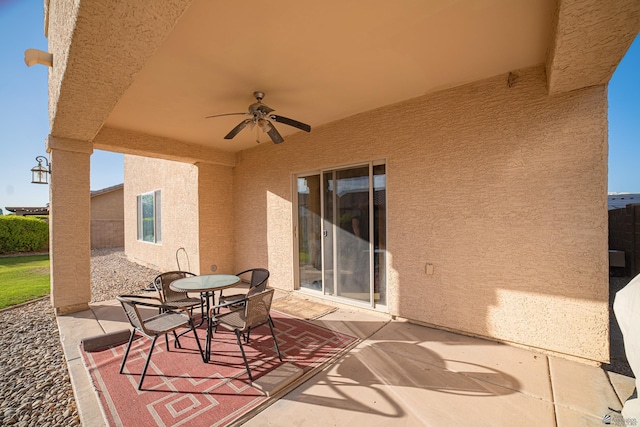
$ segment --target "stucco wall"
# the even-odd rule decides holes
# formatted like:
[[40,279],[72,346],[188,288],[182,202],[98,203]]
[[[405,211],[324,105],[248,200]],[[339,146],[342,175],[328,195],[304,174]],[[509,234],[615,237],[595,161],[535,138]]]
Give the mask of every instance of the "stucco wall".
[[117,188],[117,189],[99,194],[93,195],[91,198],[91,220],[122,220],[124,215],[124,207],[123,202],[124,192],[123,188]]
[[56,164],[55,173],[51,176],[50,189],[50,229],[51,299],[52,305],[58,315],[80,311],[88,309],[88,303],[91,299],[90,248],[90,159],[92,149],[86,142],[54,137],[50,135],[47,139],[47,150],[50,154],[50,164]]
[[91,248],[112,248],[124,246],[124,191],[122,187],[111,191],[91,196]]
[[199,253],[201,273],[205,274],[213,272],[230,274],[241,271],[234,268],[233,250],[234,246],[233,209],[234,204],[233,193],[233,170],[231,166],[215,165],[204,163],[197,163],[199,188],[198,194],[199,224]]
[[[607,87],[598,86],[555,96],[547,95],[544,67],[517,71],[513,86],[509,88],[506,74],[383,108],[313,129],[312,133],[286,137],[283,145],[264,144],[239,154],[234,174],[235,266],[263,264],[271,271],[270,285],[288,290],[293,287],[292,174],[386,157],[387,177],[389,276],[389,310],[393,314],[433,325],[598,361],[608,361],[607,213],[606,208],[607,154]],[[425,275],[425,262],[435,265],[434,275]]]
[[[124,155],[124,172],[125,186],[124,190],[125,234],[125,252],[128,258],[161,271],[177,270],[176,251],[182,246],[186,251],[191,271],[199,272],[198,244],[198,191],[197,182],[198,174],[197,167],[190,164],[130,155]],[[158,244],[137,241],[137,214],[136,197],[141,194],[161,189],[161,198],[162,242]],[[187,270],[185,257],[180,255],[180,268]]]

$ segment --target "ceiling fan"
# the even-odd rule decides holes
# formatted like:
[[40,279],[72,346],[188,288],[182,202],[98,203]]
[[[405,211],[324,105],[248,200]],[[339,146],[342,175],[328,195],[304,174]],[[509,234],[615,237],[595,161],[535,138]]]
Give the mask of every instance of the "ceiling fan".
[[257,101],[248,107],[248,112],[244,113],[231,113],[208,116],[205,118],[222,117],[220,116],[240,115],[251,116],[241,122],[230,131],[223,139],[232,139],[241,131],[248,126],[252,129],[256,126],[268,135],[275,144],[279,144],[285,140],[276,129],[271,121],[285,124],[307,132],[311,132],[311,127],[307,124],[282,116],[271,114],[275,110],[261,102],[265,95],[264,92],[256,91],[253,94]]

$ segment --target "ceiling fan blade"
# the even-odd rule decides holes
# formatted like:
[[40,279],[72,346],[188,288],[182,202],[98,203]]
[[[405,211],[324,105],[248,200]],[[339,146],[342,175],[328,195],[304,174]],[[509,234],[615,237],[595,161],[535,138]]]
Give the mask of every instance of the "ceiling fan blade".
[[211,118],[224,116],[239,115],[250,115],[247,113],[228,113],[224,114],[221,114],[209,116],[204,117],[206,118]]
[[276,144],[282,143],[284,140],[283,138],[273,125],[272,123],[267,120],[267,124],[268,123],[270,128],[267,132],[272,141]]
[[285,124],[302,130],[306,132],[310,132],[312,130],[311,129],[310,125],[285,117],[276,115],[270,115],[269,117],[273,120],[277,122]]
[[247,119],[241,122],[228,133],[224,138],[225,139],[231,139],[234,137],[250,123],[252,122],[252,119]]

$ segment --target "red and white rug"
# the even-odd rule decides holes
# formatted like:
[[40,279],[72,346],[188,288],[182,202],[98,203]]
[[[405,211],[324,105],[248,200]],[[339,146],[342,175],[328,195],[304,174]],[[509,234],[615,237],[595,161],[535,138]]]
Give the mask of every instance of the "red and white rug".
[[[171,348],[167,353],[163,336],[157,340],[143,384],[143,390],[138,392],[137,387],[151,341],[146,338],[137,338],[132,345],[123,374],[118,373],[127,343],[97,352],[81,352],[110,426],[226,426],[266,401],[267,397],[251,385],[234,334],[220,328],[212,341],[211,360],[208,364],[202,363],[192,332],[180,337],[181,349],[174,348],[172,339],[168,340]],[[356,342],[357,338],[319,327],[311,323],[272,311],[283,362],[279,362],[268,326],[263,326],[251,332],[251,342],[244,347],[254,381],[284,363],[291,363],[306,372],[329,361]],[[205,330],[202,326],[197,333],[204,348]]]

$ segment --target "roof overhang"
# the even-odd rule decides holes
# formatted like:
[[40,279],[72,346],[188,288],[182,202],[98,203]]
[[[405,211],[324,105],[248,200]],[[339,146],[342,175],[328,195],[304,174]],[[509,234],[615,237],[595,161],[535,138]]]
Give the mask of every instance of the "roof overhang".
[[[410,1],[358,3],[339,0],[311,3],[293,1],[244,3],[203,0],[178,0],[170,2],[124,1],[109,2],[49,0],[46,22],[54,65],[50,73],[50,113],[52,136],[96,143],[94,148],[191,161],[199,159],[224,164],[234,164],[227,155],[256,145],[256,133],[246,130],[230,141],[222,137],[245,117],[233,116],[204,119],[210,115],[245,111],[257,89],[266,93],[264,102],[282,115],[310,124],[313,128],[377,108],[463,84],[533,66],[546,66],[550,95],[606,83],[640,29],[640,3],[636,0],[612,0],[604,3],[567,0]],[[299,130],[279,123],[277,128],[285,137]]]

